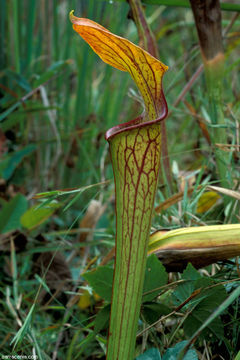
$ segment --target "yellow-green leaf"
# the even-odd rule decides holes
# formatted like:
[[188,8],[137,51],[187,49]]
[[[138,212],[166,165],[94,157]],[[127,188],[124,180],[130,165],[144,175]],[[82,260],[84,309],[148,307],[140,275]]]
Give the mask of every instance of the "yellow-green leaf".
[[204,213],[206,212],[214,206],[220,198],[221,198],[219,194],[218,194],[214,191],[209,191],[207,192],[202,194],[198,201],[196,213]]
[[150,254],[155,253],[166,267],[168,271],[179,271],[185,267],[188,262],[190,262],[197,268],[203,267],[218,261],[227,259],[235,256],[240,255],[240,224],[233,224],[229,225],[217,225],[197,227],[182,228],[170,231],[163,234],[160,230],[150,236],[148,253]]
[[22,215],[20,220],[23,227],[24,227],[29,230],[31,230],[35,228],[47,220],[61,205],[61,204],[54,202],[53,202],[44,207],[39,207],[39,205],[35,205],[29,209]]

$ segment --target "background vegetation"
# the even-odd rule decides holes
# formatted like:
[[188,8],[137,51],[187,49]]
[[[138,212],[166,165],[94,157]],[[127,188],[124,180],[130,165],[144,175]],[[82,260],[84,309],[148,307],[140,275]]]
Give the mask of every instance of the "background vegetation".
[[[137,31],[134,22],[128,18],[129,6],[126,2],[91,0],[52,1],[40,0],[2,0],[0,12],[1,21],[0,124],[0,207],[0,238],[1,262],[0,285],[0,351],[1,355],[20,354],[37,354],[39,359],[103,359],[106,344],[113,258],[107,255],[114,245],[114,185],[108,150],[104,136],[106,130],[117,123],[129,120],[142,112],[136,88],[128,75],[105,65],[73,31],[67,14],[74,8],[76,16],[87,17],[101,24],[113,32],[138,43]],[[161,178],[156,201],[156,206],[178,191],[183,191],[183,199],[153,218],[153,229],[171,229],[187,226],[238,223],[240,218],[239,205],[235,198],[225,198],[214,192],[204,194],[198,185],[219,184],[212,144],[209,138],[210,119],[208,94],[204,74],[200,71],[191,87],[191,78],[202,63],[194,20],[190,9],[147,4],[146,9],[147,19],[157,39],[161,61],[170,67],[164,78],[164,87],[170,114],[166,122],[168,137],[169,153],[173,176],[173,189]],[[161,288],[151,296],[144,297],[137,346],[137,355],[153,347],[159,350],[164,359],[170,359],[172,348],[193,335],[216,308],[221,305],[233,289],[237,287],[239,276],[239,258],[212,265],[197,272],[190,264],[183,274],[175,273],[166,274],[161,265],[157,264],[155,277],[160,274],[162,284],[147,280],[145,291]],[[226,61],[224,82],[223,107],[228,144],[224,147],[229,157],[229,172],[233,180],[233,190],[239,190],[239,105],[240,101],[239,64],[240,21],[235,12],[223,11],[222,16]],[[198,338],[191,359],[234,359],[239,349],[239,300],[223,306],[224,310]],[[98,267],[98,276],[82,276],[83,272]],[[163,316],[167,317],[149,329],[142,331]],[[34,194],[48,192],[37,199],[33,199]],[[180,95],[186,85],[188,89],[184,97]],[[149,265],[154,268],[155,260],[151,258]],[[191,295],[200,289],[205,289],[196,294],[196,298]],[[189,194],[188,189],[193,186],[194,191]]]

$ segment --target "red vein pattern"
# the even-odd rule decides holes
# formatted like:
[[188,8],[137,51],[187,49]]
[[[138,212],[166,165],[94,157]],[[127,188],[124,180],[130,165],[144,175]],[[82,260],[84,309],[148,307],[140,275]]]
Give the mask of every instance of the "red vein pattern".
[[144,101],[146,113],[148,117],[148,120],[156,120],[156,118],[164,115],[162,111],[166,111],[166,106],[163,106],[162,81],[162,76],[168,67],[138,46],[129,41],[128,40],[114,34],[100,25],[88,19],[75,17],[71,11],[70,18],[73,24],[73,29],[87,42],[103,61],[120,70],[129,72],[138,87]]
[[113,34],[109,31],[91,20],[78,18],[71,13],[70,18],[73,24],[73,29],[81,35],[98,55],[107,63],[123,71],[128,71],[137,85],[145,103],[145,110],[141,116],[129,122],[118,125],[107,131],[106,138],[110,145],[110,150],[114,173],[116,197],[116,209],[117,223],[115,268],[110,325],[108,343],[107,360],[132,360],[134,356],[135,341],[140,308],[147,253],[148,242],[151,223],[152,212],[156,189],[161,155],[161,121],[167,116],[167,106],[162,90],[162,77],[167,67],[144,50],[125,39]]
[[[112,302],[111,320],[111,324],[109,336],[115,338],[118,336],[122,339],[121,343],[116,341],[112,341],[114,349],[110,351],[116,355],[115,359],[132,359],[134,354],[126,352],[126,347],[121,344],[131,342],[135,345],[135,336],[137,329],[137,321],[133,322],[128,321],[124,323],[124,319],[138,319],[145,268],[146,257],[153,205],[157,182],[160,159],[160,143],[161,137],[160,124],[148,124],[143,127],[127,130],[119,133],[110,140],[110,148],[112,159],[115,179],[116,195],[117,232],[116,251],[115,274],[114,285],[114,294],[119,300]],[[128,340],[129,334],[132,334],[132,338]]]

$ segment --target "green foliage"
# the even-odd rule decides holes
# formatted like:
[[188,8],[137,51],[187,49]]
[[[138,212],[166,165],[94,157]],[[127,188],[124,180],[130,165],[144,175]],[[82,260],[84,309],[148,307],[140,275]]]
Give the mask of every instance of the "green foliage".
[[237,355],[234,360],[239,360],[240,358],[240,350]]
[[170,307],[163,303],[151,302],[147,303],[142,304],[142,310],[141,312],[144,319],[148,324],[150,324],[154,323],[159,320],[161,316],[168,315],[171,311]]
[[43,74],[39,76],[37,80],[34,81],[33,86],[35,88],[36,88],[45,83],[51,79],[55,76],[60,75],[58,74],[65,70],[66,66],[69,66],[70,62],[69,60],[64,60],[66,61],[59,61],[52,64]]
[[104,298],[107,301],[111,302],[112,289],[113,275],[113,269],[109,267],[105,266],[101,266],[96,269],[84,274],[83,276],[85,280],[87,280],[97,294]]
[[37,148],[33,145],[29,145],[24,148],[9,155],[4,158],[3,158],[2,162],[0,166],[0,173],[4,180],[9,180],[13,174],[15,172],[14,171],[24,158],[24,157],[29,155]]
[[196,279],[197,280],[201,278],[201,276],[195,268],[189,263],[186,268],[183,272],[182,277],[185,281],[183,283],[179,284],[173,294],[173,299],[175,304],[178,305],[182,303],[191,296],[195,288]]
[[0,221],[0,233],[4,233],[8,232],[12,230],[19,229],[21,226],[20,221],[20,217],[23,215],[27,208],[27,202],[26,198],[22,195],[18,194],[8,202],[4,203],[2,207]]
[[[166,285],[167,281],[167,274],[165,269],[154,254],[148,257],[147,262],[145,275],[143,297],[143,302],[147,302],[153,300],[159,293],[159,287]],[[95,269],[82,275],[86,281],[87,280],[95,292],[99,295],[105,300],[110,302],[112,293],[113,273],[113,268],[106,266],[100,266]]]
[[[185,345],[186,345],[187,341],[183,341],[181,342],[176,344],[173,348],[169,348],[161,358],[161,356],[158,349],[154,348],[150,349],[146,351],[141,355],[136,358],[136,360],[178,360],[178,356]],[[198,357],[196,351],[191,349],[185,355],[183,360],[198,360]]]
[[30,310],[26,317],[26,318],[23,325],[22,325],[20,329],[16,334],[14,338],[13,338],[11,343],[14,343],[14,347],[21,343],[24,338],[25,334],[29,331],[30,324],[31,325],[33,313],[34,312],[34,308],[35,306],[33,305]]
[[[183,282],[179,283],[171,295],[172,299],[170,303],[166,304],[161,301],[161,287],[167,283],[167,274],[164,268],[155,255],[148,256],[144,286],[145,292],[150,293],[143,296],[143,300],[142,313],[144,320],[151,324],[158,320],[161,316],[169,314],[171,310],[168,306],[173,303],[179,306],[183,304],[182,311],[186,314],[186,318],[184,322],[183,327],[186,336],[191,337],[210,316],[214,310],[223,303],[227,296],[224,286],[216,283],[212,279],[200,275],[198,271],[189,263],[182,275]],[[96,269],[89,272],[83,275],[95,292],[108,302],[111,302],[112,283],[113,275],[113,269],[105,266],[101,266]],[[209,339],[213,336],[221,340],[224,336],[222,320],[218,317],[211,321],[200,335],[199,339]],[[149,302],[160,295],[160,299],[155,302]],[[104,313],[107,314],[107,308],[104,308]],[[101,312],[97,321],[102,318]],[[148,275],[151,269],[152,276]]]
[[47,220],[47,219],[62,205],[55,202],[52,202],[45,206],[41,207],[38,206],[40,205],[35,205],[26,211],[21,217],[20,221],[22,226],[27,229],[31,230],[38,226]]
[[141,355],[136,358],[136,360],[161,360],[161,357],[158,349],[153,348],[151,349],[150,349],[145,352]]
[[157,289],[167,284],[168,277],[167,273],[164,267],[154,254],[148,257],[147,262],[145,276],[143,292],[143,302],[147,302],[152,300],[159,294],[159,290],[154,291],[152,290]]
[[[190,303],[190,307],[194,307],[193,311],[189,315],[184,323],[184,330],[187,336],[193,335],[205,320],[209,318],[215,308],[217,308],[225,299],[227,295],[224,287],[220,285],[216,287],[210,288],[215,283],[210,279],[204,278],[199,280],[195,284],[195,289],[201,289],[200,295],[194,300]],[[224,333],[223,324],[219,318],[215,318],[209,325],[207,329],[205,329],[201,334],[201,338],[205,339],[212,334],[222,340]]]
[[103,328],[104,329],[108,328],[110,315],[110,304],[108,304],[102,308],[98,313],[95,319],[94,324],[94,330],[96,334],[100,332]]
[[[162,359],[163,360],[178,360],[178,356],[185,345],[186,345],[187,341],[183,341],[181,342],[176,344],[173,348],[169,348],[164,355]],[[195,350],[192,349],[188,351],[184,357],[183,360],[198,360],[198,358],[197,354]]]
[[[189,263],[181,278],[185,280],[182,284],[179,284],[173,294],[173,300],[176,305],[181,304],[188,300],[184,308],[189,314],[184,322],[184,330],[187,336],[191,337],[206,319],[210,316],[214,309],[220,305],[225,299],[227,295],[225,289],[222,285],[214,286],[214,281],[207,277],[203,277],[195,270],[191,264]],[[203,339],[211,335],[213,335],[221,339],[223,336],[223,325],[220,319],[217,317],[201,335]]]

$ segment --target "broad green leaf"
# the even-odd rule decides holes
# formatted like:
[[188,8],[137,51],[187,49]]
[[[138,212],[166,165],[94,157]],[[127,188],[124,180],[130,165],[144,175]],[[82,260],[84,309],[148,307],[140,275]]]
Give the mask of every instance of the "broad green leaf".
[[14,230],[18,229],[21,227],[20,218],[27,208],[27,204],[28,204],[27,200],[22,194],[18,194],[8,202],[4,204],[0,212],[0,234],[1,234]]
[[61,204],[54,202],[53,202],[43,207],[39,207],[39,205],[35,205],[26,211],[21,217],[21,225],[26,228],[26,229],[31,230],[35,228],[47,220],[61,205]]
[[192,266],[193,265],[189,263],[187,266],[187,268],[183,271],[182,276],[183,279],[190,280],[197,280],[201,278],[201,276],[197,270]]
[[111,302],[112,291],[113,273],[113,269],[109,267],[105,266],[99,266],[98,268],[83,274],[83,278],[88,281],[88,282],[97,294],[107,301]]
[[237,355],[234,360],[240,360],[240,350]]
[[147,262],[145,275],[143,293],[143,302],[151,301],[152,300],[159,294],[160,290],[152,291],[153,290],[167,284],[168,279],[168,275],[164,267],[155,255],[153,254],[148,257]]
[[[181,351],[187,343],[187,341],[186,340],[179,343],[178,343],[172,348],[167,349],[166,353],[163,356],[162,360],[178,360],[178,355],[179,355]],[[183,360],[198,360],[198,357],[196,352],[194,349],[190,349],[184,357]]]
[[136,360],[161,360],[161,356],[158,349],[154,348],[150,349],[146,351],[141,355],[136,358]]
[[151,302],[153,303],[146,303],[142,304],[141,314],[143,315],[144,320],[150,324],[152,324],[158,320],[159,320],[161,316],[169,314],[171,311],[171,309],[161,302],[159,303]]
[[[224,287],[219,285],[212,287],[215,283],[209,278],[203,277],[189,264],[181,277],[187,281],[178,285],[172,296],[175,303],[177,305],[184,303],[184,301],[188,300],[183,309],[190,309],[190,313],[184,322],[184,329],[187,336],[191,336],[202,324],[209,316],[215,308],[221,304],[226,297],[226,292]],[[206,337],[212,334],[222,339],[223,334],[223,325],[219,318],[216,318],[205,330],[202,337]]]
[[101,331],[102,329],[106,329],[108,326],[110,315],[110,304],[108,304],[102,308],[97,314],[96,319],[95,317],[94,327],[94,331],[97,333]]
[[0,166],[0,172],[2,176],[5,180],[9,180],[17,166],[19,165],[24,158],[26,156],[30,155],[36,148],[36,146],[34,145],[29,145],[24,148],[11,154],[7,155],[6,159],[4,160],[3,158],[3,162]]
[[198,213],[202,213],[206,212],[217,203],[217,201],[221,198],[220,195],[213,191],[209,191],[207,192],[202,194],[198,202],[196,212]]
[[185,346],[181,353],[181,356],[179,356],[179,360],[182,360],[184,351],[187,350],[194,340],[196,340],[204,329],[210,325],[212,321],[213,321],[220,316],[219,315],[237,299],[239,298],[240,294],[240,287],[238,286],[225,300],[224,302],[223,302],[217,307],[197,330],[192,336]]
[[[208,287],[215,283],[209,278],[203,278],[196,281],[195,285],[195,289],[205,289],[195,298],[198,303],[190,314],[187,318],[184,323],[184,330],[187,336],[192,336],[209,317],[216,308],[225,300],[227,296],[225,288],[221,285],[216,286],[208,289]],[[216,317],[203,331],[200,336],[204,339],[207,339],[211,334],[220,339],[223,338],[224,333],[223,330],[223,324],[220,318]]]
[[195,289],[195,281],[201,278],[201,276],[195,268],[189,263],[184,271],[182,275],[182,279],[187,280],[184,282],[179,284],[173,293],[173,300],[176,305],[179,305],[189,298]]

